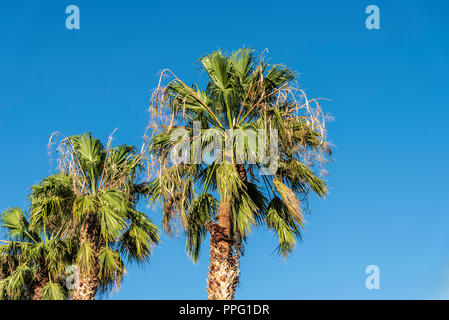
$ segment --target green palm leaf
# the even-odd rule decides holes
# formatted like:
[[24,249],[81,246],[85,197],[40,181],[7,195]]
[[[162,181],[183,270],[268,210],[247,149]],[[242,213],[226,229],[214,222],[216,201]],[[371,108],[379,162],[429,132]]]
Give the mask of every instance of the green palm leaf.
[[42,300],[65,300],[66,298],[66,294],[61,285],[50,281],[45,286],[42,290]]

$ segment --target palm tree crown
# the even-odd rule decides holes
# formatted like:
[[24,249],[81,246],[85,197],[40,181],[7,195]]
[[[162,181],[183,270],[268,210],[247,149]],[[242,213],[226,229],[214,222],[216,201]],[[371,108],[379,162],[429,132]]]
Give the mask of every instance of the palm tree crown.
[[[64,235],[71,226],[67,209],[72,198],[70,179],[68,176],[57,174],[48,177],[38,184],[33,186],[31,194],[29,198],[31,203],[31,216],[28,218],[23,211],[18,208],[11,208],[2,212],[1,217],[2,225],[7,232],[8,239],[0,247],[0,268],[3,274],[0,278],[0,299],[62,300],[68,298],[68,291],[65,285],[66,271],[67,266],[73,263],[76,247],[71,238]],[[53,211],[53,215],[47,216],[49,211]]]
[[[152,118],[150,123],[151,135],[148,149],[160,173],[149,185],[150,202],[162,200],[164,228],[169,232],[178,220],[186,232],[188,253],[197,261],[201,244],[209,231],[211,235],[211,264],[209,270],[208,290],[210,299],[229,299],[233,297],[238,277],[238,259],[246,238],[253,227],[264,224],[277,234],[279,251],[284,257],[292,252],[304,224],[303,205],[310,191],[324,198],[327,192],[326,183],[311,169],[314,164],[323,165],[331,151],[325,135],[325,119],[317,99],[308,100],[304,92],[297,87],[294,72],[282,65],[269,65],[262,58],[258,63],[252,49],[243,48],[228,56],[219,50],[200,58],[202,69],[208,74],[208,82],[203,92],[197,85],[189,86],[175,76],[166,86],[160,85],[154,92],[151,106]],[[196,148],[204,150],[201,159],[210,161],[196,161]],[[267,170],[267,157],[274,166]],[[182,161],[173,161],[180,153]],[[277,152],[267,156],[269,149]]]
[[[119,286],[123,275],[126,271],[124,257],[131,262],[143,263],[149,259],[152,247],[159,242],[159,232],[157,228],[147,216],[136,209],[137,202],[146,185],[137,183],[143,159],[132,146],[122,145],[112,148],[109,141],[106,148],[89,133],[61,139],[58,147],[60,172],[48,177],[38,184],[33,186],[30,198],[30,215],[29,219],[19,208],[8,209],[2,215],[2,222],[8,233],[8,240],[2,240],[0,260],[0,297],[11,299],[29,298],[34,299],[63,299],[69,296],[73,299],[94,299],[97,291]],[[79,272],[79,278],[68,291],[65,283],[68,267],[75,267]]]
[[138,154],[133,146],[123,145],[111,148],[109,139],[107,147],[103,146],[100,141],[89,133],[62,139],[58,147],[60,170],[70,176],[74,195],[72,211],[73,217],[78,229],[78,242],[79,246],[76,259],[77,266],[81,272],[80,285],[72,294],[72,299],[94,299],[97,289],[104,290],[112,286],[118,286],[126,269],[122,257],[126,257],[129,261],[141,263],[149,259],[151,252],[151,248],[159,242],[158,229],[145,214],[135,209],[139,196],[142,192],[143,185],[137,183],[142,164],[142,156]]

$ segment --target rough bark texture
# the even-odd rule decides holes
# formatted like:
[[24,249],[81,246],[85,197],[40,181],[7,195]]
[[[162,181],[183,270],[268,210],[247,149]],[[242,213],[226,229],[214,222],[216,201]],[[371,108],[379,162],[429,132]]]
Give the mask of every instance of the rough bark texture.
[[42,291],[48,281],[48,278],[39,273],[37,273],[31,284],[29,293],[31,301],[32,300],[42,300]]
[[239,272],[238,267],[238,255],[233,255],[232,240],[230,237],[230,206],[229,202],[221,202],[219,210],[218,223],[210,222],[207,226],[210,233],[210,263],[207,284],[208,300],[233,300],[235,291],[238,281]]
[[[207,284],[208,300],[233,300],[239,279],[239,250],[233,240],[231,234],[231,205],[230,201],[222,200],[220,204],[217,223],[209,222],[207,228],[210,233],[210,263]],[[244,164],[237,164],[236,169],[243,183],[246,185],[247,181],[247,172]]]
[[78,286],[73,289],[71,295],[71,300],[94,300],[98,289],[98,273],[99,269],[98,262],[98,254],[101,247],[101,240],[98,226],[94,223],[96,222],[91,220],[82,228],[80,235],[80,243],[82,244],[88,242],[92,247],[95,254],[94,261],[94,266],[91,266],[91,270],[88,272],[82,272],[82,270],[78,265],[78,270],[80,270],[79,281]]
[[73,289],[71,296],[72,301],[73,300],[94,300],[97,292],[98,286],[98,280],[96,276],[92,273],[90,274],[85,274],[85,273],[80,275],[79,281],[79,285],[78,287]]

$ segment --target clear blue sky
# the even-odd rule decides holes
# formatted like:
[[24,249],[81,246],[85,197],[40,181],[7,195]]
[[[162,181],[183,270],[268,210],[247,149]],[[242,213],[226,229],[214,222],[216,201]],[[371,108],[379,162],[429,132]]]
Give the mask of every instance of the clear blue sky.
[[[118,126],[115,143],[140,144],[148,116],[146,111],[151,91],[157,84],[157,72],[168,67],[190,84],[201,77],[196,61],[200,56],[218,48],[231,51],[245,44],[260,51],[268,47],[271,61],[285,64],[300,73],[300,81],[309,96],[331,98],[323,107],[337,119],[329,125],[329,135],[335,146],[334,163],[329,166],[331,193],[326,201],[313,199],[304,240],[285,262],[273,253],[275,247],[274,236],[262,228],[250,236],[241,267],[241,285],[238,290],[237,299],[410,299],[449,298],[449,190],[448,186],[449,124],[449,1],[263,1],[104,1],[10,1],[0,3],[0,209],[13,205],[24,208],[29,187],[52,172],[46,147],[51,132],[58,131],[68,135],[89,131],[104,139]],[[172,239],[164,235],[162,245],[155,249],[150,264],[143,267],[131,266],[119,293],[111,294],[115,299],[204,299],[209,250],[204,246],[199,264],[194,266],[184,252],[184,235]],[[379,265],[381,274],[381,289],[370,291],[365,288],[365,267],[372,264]],[[65,7],[70,4],[78,5],[81,12],[81,29],[69,31],[65,27]],[[371,4],[378,5],[381,13],[381,30],[365,29],[365,7]],[[160,211],[143,209],[159,224]]]

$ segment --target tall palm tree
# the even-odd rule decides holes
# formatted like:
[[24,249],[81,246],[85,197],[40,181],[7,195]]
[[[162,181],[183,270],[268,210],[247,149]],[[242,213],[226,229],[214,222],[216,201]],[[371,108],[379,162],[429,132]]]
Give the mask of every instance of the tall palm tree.
[[[72,290],[71,298],[75,300],[93,300],[98,292],[114,286],[119,287],[123,275],[126,271],[123,258],[127,257],[129,261],[141,263],[147,260],[151,253],[151,248],[159,242],[158,229],[145,214],[136,209],[137,200],[142,191],[143,185],[137,183],[143,157],[136,153],[134,146],[122,145],[112,148],[110,146],[111,138],[106,147],[89,133],[62,139],[58,147],[60,170],[69,176],[71,180],[71,186],[74,197],[71,209],[73,220],[73,228],[70,234],[75,238],[77,243],[76,266],[80,272],[79,279],[79,285]],[[53,208],[47,206],[48,211],[42,209],[40,216],[54,216]]]
[[2,240],[0,247],[0,280],[0,299],[61,300],[67,298],[68,292],[64,286],[64,278],[66,267],[72,260],[72,248],[70,239],[62,239],[50,229],[40,233],[38,229],[32,227],[30,221],[19,208],[10,208],[1,213],[2,226],[6,228],[9,240]]
[[3,275],[0,290],[2,298],[13,299],[30,299],[34,300],[47,299],[65,299],[68,293],[64,280],[66,276],[66,267],[72,263],[76,247],[69,232],[73,227],[71,212],[74,196],[70,177],[63,174],[55,174],[44,179],[38,184],[32,186],[32,190],[29,197],[31,214],[29,218],[18,208],[11,208],[4,211],[1,215],[2,226],[6,229],[9,241],[2,240],[0,263]]
[[[312,166],[317,164],[321,168],[331,154],[324,127],[325,119],[317,99],[308,100],[304,92],[297,87],[294,72],[282,65],[269,65],[261,58],[258,63],[252,49],[243,48],[228,56],[219,50],[200,58],[202,68],[208,75],[207,85],[202,92],[198,85],[188,86],[168,69],[163,72],[159,86],[154,92],[150,109],[152,117],[150,123],[149,151],[158,174],[149,184],[148,191],[150,202],[162,201],[163,205],[163,223],[166,230],[170,233],[174,225],[185,229],[187,251],[196,262],[201,245],[209,231],[210,237],[210,261],[207,290],[209,299],[233,299],[239,276],[239,261],[247,236],[255,226],[263,224],[276,233],[279,241],[278,250],[284,257],[293,251],[296,242],[295,238],[300,238],[304,220],[303,210],[310,190],[324,199],[327,192],[326,184],[314,171]],[[165,87],[161,83],[168,72],[173,78]],[[206,161],[197,161],[198,148],[207,150],[200,158]],[[267,156],[269,150],[277,150],[278,154]],[[267,168],[267,157],[273,165]]]

